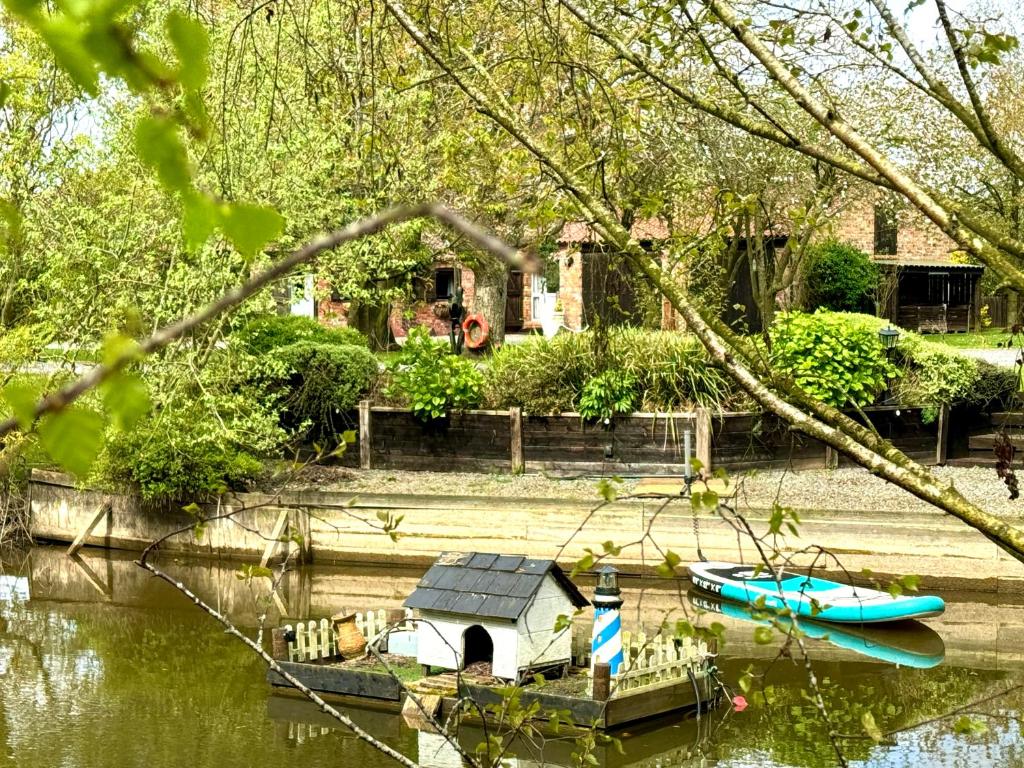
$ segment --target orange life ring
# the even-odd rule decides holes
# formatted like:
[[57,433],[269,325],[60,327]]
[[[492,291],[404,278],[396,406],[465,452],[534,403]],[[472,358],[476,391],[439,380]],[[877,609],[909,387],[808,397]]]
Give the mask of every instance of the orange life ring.
[[478,349],[487,344],[489,333],[489,326],[484,316],[479,313],[471,313],[464,320],[462,324],[465,340],[466,347],[470,349]]

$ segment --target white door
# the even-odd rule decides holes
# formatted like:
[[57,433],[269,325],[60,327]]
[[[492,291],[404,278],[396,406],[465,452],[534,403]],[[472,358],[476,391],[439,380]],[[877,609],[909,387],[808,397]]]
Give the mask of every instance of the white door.
[[557,293],[551,293],[547,291],[547,282],[545,278],[539,275],[534,275],[531,282],[532,315],[534,320],[540,322],[542,326],[546,326],[551,321],[557,299]]

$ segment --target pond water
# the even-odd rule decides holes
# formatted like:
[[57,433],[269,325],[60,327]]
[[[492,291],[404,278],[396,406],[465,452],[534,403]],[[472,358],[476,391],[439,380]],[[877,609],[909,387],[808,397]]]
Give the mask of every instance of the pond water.
[[[171,588],[134,567],[128,555],[87,550],[79,560],[66,557],[62,549],[39,547],[6,556],[0,583],[0,766],[211,768],[276,766],[384,768],[395,764],[338,727],[305,702],[269,691],[261,662]],[[808,640],[815,670],[850,763],[867,766],[1024,766],[1024,739],[1017,716],[1024,706],[1024,678],[1024,604],[969,595],[947,595],[948,611],[926,631]],[[724,679],[735,682],[744,669],[766,674],[764,694],[749,693],[749,705],[742,713],[721,709],[699,719],[674,715],[621,733],[621,753],[610,745],[594,752],[598,766],[834,766],[835,758],[813,704],[805,696],[806,674],[789,659],[773,660],[778,647],[755,644],[752,624],[735,615],[713,615],[728,627],[721,662]],[[290,617],[321,617],[339,610],[397,606],[416,582],[418,571],[308,568],[290,575],[276,610]],[[242,625],[254,626],[259,608],[255,586],[235,577],[239,564],[167,559],[167,567]],[[372,733],[428,767],[458,765],[433,736],[410,729],[393,713],[359,709],[347,711]],[[666,581],[627,582],[625,619],[656,624],[669,612],[692,606],[677,586]],[[578,742],[564,736],[515,745],[506,764],[519,768],[572,765]],[[955,717],[934,719],[965,705],[984,731],[959,734]],[[880,745],[863,737],[862,714],[868,710],[883,731],[900,730]],[[480,731],[467,727],[461,738],[471,748],[483,738]]]

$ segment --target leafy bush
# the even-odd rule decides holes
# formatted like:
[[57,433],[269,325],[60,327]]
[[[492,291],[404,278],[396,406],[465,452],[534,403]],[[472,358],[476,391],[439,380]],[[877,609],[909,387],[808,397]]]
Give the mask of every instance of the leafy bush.
[[579,401],[578,408],[581,416],[584,420],[609,422],[614,415],[629,413],[633,411],[637,397],[635,379],[621,370],[607,370],[591,379],[585,385]]
[[303,430],[316,438],[336,435],[352,426],[344,419],[344,413],[355,408],[361,397],[371,389],[379,372],[376,358],[364,347],[320,343],[315,341],[300,341],[274,350],[270,355],[283,365],[283,376],[276,382],[281,389],[282,422],[291,429]]
[[879,280],[878,268],[867,254],[850,245],[834,241],[828,241],[812,247],[808,253],[806,263],[806,281],[808,288],[808,304],[811,309],[823,308],[835,311],[864,312],[873,310],[873,295]]
[[791,376],[799,386],[811,395],[834,406],[844,407],[850,404],[863,405],[870,404],[886,386],[888,378],[897,376],[897,369],[886,359],[878,334],[865,323],[851,320],[842,314],[819,311],[812,314],[796,312],[780,313],[770,331],[772,364],[782,373]]
[[913,404],[937,405],[963,401],[968,398],[979,377],[978,361],[959,354],[944,346],[926,341],[918,333],[901,334],[897,349],[904,368],[904,375],[896,394],[902,401]]
[[310,317],[291,315],[269,315],[253,319],[243,327],[232,334],[232,339],[246,351],[254,355],[263,355],[276,349],[300,342],[313,342],[321,344],[361,346],[365,348],[369,345],[366,337],[357,330],[352,328],[326,327]]
[[112,482],[130,486],[146,500],[180,501],[206,498],[226,491],[243,489],[260,475],[263,463],[248,451],[228,441],[218,428],[210,423],[208,415],[195,408],[167,408],[160,414],[145,420],[130,431],[110,434],[105,453],[100,462],[99,475]]
[[498,407],[520,406],[526,412],[535,414],[556,413],[574,410],[586,382],[598,373],[587,334],[562,334],[550,339],[536,337],[517,345],[507,344],[495,351],[491,359],[487,379],[489,402]]
[[668,331],[645,331],[634,328],[621,328],[611,334],[609,348],[611,366],[633,377],[636,382],[639,404],[645,410],[679,410],[698,405],[721,410],[738,399],[737,389],[728,376],[710,362],[702,344],[694,336]]
[[484,383],[483,375],[470,360],[452,355],[448,344],[435,342],[424,327],[414,327],[410,332],[396,365],[392,371],[391,394],[400,396],[420,419],[426,420],[442,418],[448,410],[473,408],[482,402]]
[[[618,371],[634,381],[635,405],[646,410],[678,410],[696,405],[723,407],[737,400],[736,389],[721,371],[710,364],[703,348],[694,337],[674,332],[648,331],[632,328],[619,328],[610,331],[604,357],[606,370]],[[518,345],[506,345],[492,355],[488,378],[488,400],[497,407],[519,406],[529,413],[555,413],[573,410],[578,407],[588,382],[600,374],[590,332],[560,335],[551,339],[535,338]]]

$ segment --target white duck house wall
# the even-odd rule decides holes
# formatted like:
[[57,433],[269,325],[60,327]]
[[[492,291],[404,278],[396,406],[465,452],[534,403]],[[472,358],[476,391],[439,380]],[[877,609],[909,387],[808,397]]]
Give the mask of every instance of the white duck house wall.
[[514,681],[531,670],[567,663],[571,660],[571,626],[554,631],[559,615],[569,616],[589,603],[553,560],[532,559],[514,555],[444,552],[426,573],[403,605],[418,611],[417,634],[417,659],[420,664],[451,670],[462,669],[477,662],[490,662],[492,676]]

